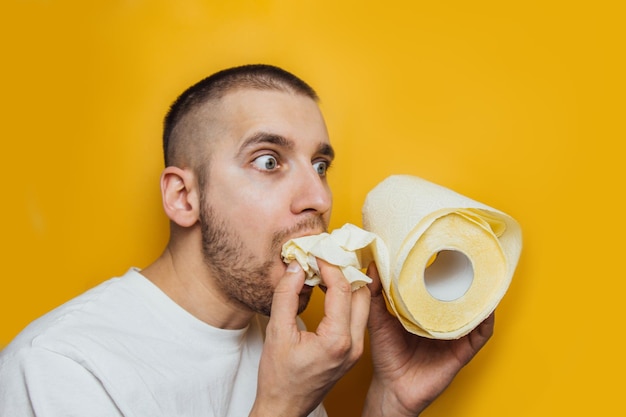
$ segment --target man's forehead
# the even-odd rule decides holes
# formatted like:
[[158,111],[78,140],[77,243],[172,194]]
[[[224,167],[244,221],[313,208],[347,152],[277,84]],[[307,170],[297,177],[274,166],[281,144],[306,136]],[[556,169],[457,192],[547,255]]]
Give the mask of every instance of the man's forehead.
[[309,97],[301,94],[278,90],[262,90],[247,88],[242,88],[231,91],[219,99],[214,99],[206,103],[198,115],[215,128],[220,136],[229,136],[240,144],[254,136],[262,134],[280,136],[290,140],[297,140],[304,138],[314,139],[319,142],[328,143],[329,141],[325,123],[316,101]]

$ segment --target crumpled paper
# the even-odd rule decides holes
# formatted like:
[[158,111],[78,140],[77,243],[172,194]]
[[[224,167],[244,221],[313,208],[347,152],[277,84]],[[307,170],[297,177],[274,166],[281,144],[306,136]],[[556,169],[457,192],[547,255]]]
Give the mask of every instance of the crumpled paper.
[[372,245],[378,244],[378,237],[374,234],[366,231],[352,224],[348,223],[338,229],[334,229],[331,233],[322,233],[317,235],[305,236],[289,240],[283,246],[281,254],[284,262],[288,263],[294,260],[298,262],[306,274],[305,284],[312,286],[323,284],[316,257],[340,268],[346,278],[350,282],[353,291],[373,281],[362,270],[368,266],[374,259]]

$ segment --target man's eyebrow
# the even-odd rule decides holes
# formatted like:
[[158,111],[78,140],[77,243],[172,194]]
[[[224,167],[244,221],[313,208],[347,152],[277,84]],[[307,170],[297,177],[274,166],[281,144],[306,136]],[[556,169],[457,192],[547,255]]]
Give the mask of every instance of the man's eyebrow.
[[281,135],[265,132],[257,132],[244,141],[239,148],[238,154],[240,154],[247,148],[259,144],[272,144],[284,148],[290,149],[294,148],[294,143],[290,140]]
[[[255,133],[243,142],[239,148],[238,154],[241,154],[246,148],[261,144],[271,144],[291,150],[295,147],[295,143],[291,140],[281,135],[262,131]],[[335,158],[335,152],[333,147],[327,143],[321,143],[317,149],[317,153],[327,157],[331,160]]]
[[334,149],[330,144],[326,143],[321,143],[318,149],[318,153],[327,157],[332,161],[335,157],[335,153]]

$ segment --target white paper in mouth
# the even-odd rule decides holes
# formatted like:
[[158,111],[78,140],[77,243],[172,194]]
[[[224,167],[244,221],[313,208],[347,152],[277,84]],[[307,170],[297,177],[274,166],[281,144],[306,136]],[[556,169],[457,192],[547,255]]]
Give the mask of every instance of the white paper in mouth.
[[474,277],[474,271],[471,262],[465,254],[459,251],[451,250],[443,250],[438,252],[435,261],[424,270],[424,284],[429,294],[441,301],[453,301],[462,297],[468,291],[472,284]]
[[348,223],[330,233],[324,233],[292,239],[284,244],[281,255],[285,263],[296,261],[301,265],[306,275],[305,284],[312,286],[324,283],[316,260],[318,258],[339,267],[346,278],[350,283],[353,291],[373,281],[361,271],[373,260],[371,252],[366,249],[377,240],[377,236]]

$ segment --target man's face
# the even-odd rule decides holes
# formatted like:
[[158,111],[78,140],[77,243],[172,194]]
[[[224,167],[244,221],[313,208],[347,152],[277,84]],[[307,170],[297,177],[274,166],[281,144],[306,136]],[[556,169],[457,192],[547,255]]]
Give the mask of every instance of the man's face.
[[[221,290],[232,300],[253,311],[269,315],[274,287],[287,268],[280,256],[282,244],[291,238],[326,231],[333,199],[325,175],[333,157],[324,121],[316,103],[308,97],[281,92],[246,89],[229,93],[216,105],[211,105],[213,119],[218,126],[211,131],[210,157],[208,175],[202,190],[201,217],[204,258]],[[312,288],[305,286],[300,297],[300,312],[306,307]]]

